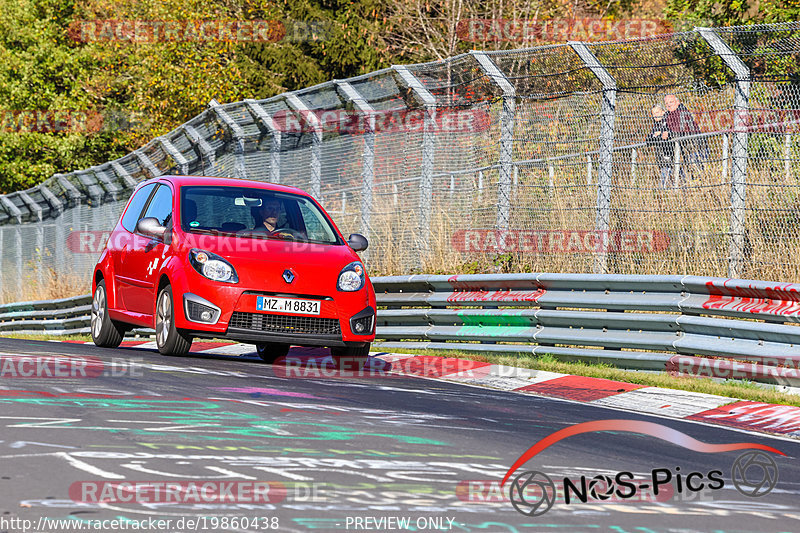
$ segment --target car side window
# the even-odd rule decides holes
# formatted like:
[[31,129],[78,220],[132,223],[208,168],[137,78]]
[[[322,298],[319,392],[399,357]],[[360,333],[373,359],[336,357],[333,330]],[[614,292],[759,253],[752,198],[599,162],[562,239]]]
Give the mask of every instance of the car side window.
[[136,191],[133,197],[130,201],[127,209],[121,221],[122,226],[128,231],[133,233],[137,222],[144,206],[156,185],[155,183],[144,186],[137,191]]
[[148,205],[142,218],[153,217],[157,219],[162,226],[166,226],[172,221],[172,193],[170,187],[164,184],[160,184]]

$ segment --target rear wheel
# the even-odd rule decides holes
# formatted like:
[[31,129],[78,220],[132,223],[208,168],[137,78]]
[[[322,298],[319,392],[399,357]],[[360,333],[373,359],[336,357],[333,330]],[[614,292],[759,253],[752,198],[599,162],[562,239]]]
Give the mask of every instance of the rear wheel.
[[274,363],[279,357],[285,357],[288,353],[290,346],[289,344],[277,343],[258,343],[256,346],[258,356],[266,363]]
[[356,370],[362,370],[368,359],[371,343],[367,343],[361,347],[331,347],[331,355],[335,357],[343,359],[346,361],[351,360],[355,361]]
[[93,296],[91,312],[91,334],[94,342],[97,346],[104,347],[118,347],[122,341],[124,334],[124,329],[111,319],[108,312],[106,287],[104,280],[98,283]]
[[175,316],[172,293],[170,285],[166,285],[159,293],[156,303],[156,340],[158,349],[161,354],[168,355],[183,355],[189,352],[193,339],[176,328],[174,320]]

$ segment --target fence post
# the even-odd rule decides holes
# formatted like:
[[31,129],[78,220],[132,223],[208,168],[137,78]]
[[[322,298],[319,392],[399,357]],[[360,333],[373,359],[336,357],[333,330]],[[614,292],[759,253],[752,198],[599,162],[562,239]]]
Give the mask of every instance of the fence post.
[[233,178],[246,178],[247,176],[244,155],[244,131],[240,125],[232,118],[216,100],[212,99],[208,105],[216,115],[230,131],[235,141],[234,147],[235,163]]
[[596,230],[601,241],[600,249],[595,253],[593,269],[593,273],[602,274],[608,272],[608,254],[613,164],[613,152],[615,129],[615,112],[617,85],[615,80],[600,63],[596,57],[583,42],[570,41],[569,44],[575,52],[602,84],[603,90],[600,117],[601,122],[598,178],[597,181]]
[[187,137],[193,145],[196,145],[202,159],[206,164],[203,173],[208,176],[216,174],[215,168],[216,164],[216,155],[214,150],[211,146],[194,127],[184,124],[183,129]]
[[513,162],[513,147],[515,123],[516,99],[516,90],[503,73],[485,52],[472,51],[470,52],[477,61],[482,70],[503,93],[502,102],[502,110],[500,118],[500,128],[501,132],[500,143],[498,197],[497,219],[496,226],[498,230],[507,230],[510,222],[511,190]]
[[43,210],[41,206],[37,203],[23,190],[17,193],[26,206],[35,216],[35,220],[36,238],[34,252],[30,257],[35,263],[36,275],[39,288],[42,287],[44,279],[43,273],[44,243]]
[[724,179],[728,178],[729,151],[729,138],[727,134],[723,135],[722,154],[722,175]]
[[681,160],[682,154],[681,144],[678,142],[674,142],[673,174],[673,178],[674,188],[678,188],[680,184]]
[[16,271],[16,280],[15,280],[17,289],[16,293],[19,300],[23,299],[23,288],[25,284],[23,281],[23,266],[22,243],[22,237],[20,224],[19,223],[15,225],[14,239]]
[[321,147],[323,139],[323,133],[322,126],[316,114],[312,112],[304,102],[295,93],[286,93],[286,100],[291,109],[298,112],[302,120],[312,127],[313,131],[311,153],[311,176],[310,191],[311,195],[319,201],[323,202],[321,187]]
[[[785,168],[785,180],[789,181],[791,174],[791,135],[787,132],[785,136],[784,147],[785,160],[784,164]],[[787,126],[788,130],[788,124]]]
[[735,88],[732,154],[731,203],[731,236],[729,246],[729,259],[728,278],[738,278],[742,276],[746,259],[745,254],[746,230],[745,226],[746,186],[748,158],[748,133],[746,128],[748,119],[750,87],[750,69],[711,28],[698,27],[694,29],[735,74]]
[[392,67],[423,104],[425,111],[423,137],[419,208],[419,229],[417,241],[421,252],[417,257],[417,261],[421,265],[421,255],[430,252],[429,237],[433,190],[433,173],[435,153],[434,118],[433,114],[435,110],[436,98],[405,66],[394,66]]
[[133,152],[143,169],[144,169],[149,173],[151,177],[158,177],[163,174],[144,153],[137,150]]
[[183,175],[187,175],[189,172],[189,166],[188,162],[181,152],[180,152],[166,136],[156,138],[156,141],[161,145],[163,149],[174,161],[178,168],[179,172]]
[[[335,83],[341,90],[345,98],[352,103],[357,110],[365,115],[367,119],[364,123],[367,129],[364,135],[364,145],[363,150],[361,203],[360,210],[360,231],[365,237],[370,238],[371,218],[373,207],[374,170],[375,142],[375,110],[364,97],[360,95],[352,85],[345,81],[336,81]],[[362,252],[362,257],[366,258],[368,249]]]
[[282,140],[282,132],[273,119],[264,109],[259,103],[254,100],[249,99],[245,101],[248,108],[261,124],[263,124],[270,133],[271,138],[270,159],[270,176],[269,181],[276,184],[280,183],[281,165],[281,161],[280,157]]

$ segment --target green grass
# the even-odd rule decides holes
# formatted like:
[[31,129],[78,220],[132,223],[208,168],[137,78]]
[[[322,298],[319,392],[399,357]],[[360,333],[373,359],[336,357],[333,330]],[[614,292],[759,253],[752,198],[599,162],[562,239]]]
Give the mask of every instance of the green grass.
[[[606,379],[636,384],[710,394],[760,402],[796,406],[800,406],[800,396],[781,392],[777,386],[764,385],[745,380],[728,380],[718,382],[708,378],[674,377],[665,373],[641,372],[619,369],[606,364],[560,361],[550,354],[538,356],[526,355],[497,355],[455,350],[402,349],[402,353],[409,353],[439,357],[451,357],[559,373]],[[382,349],[375,347],[373,351]]]
[[65,341],[77,341],[88,342],[92,340],[91,335],[62,335],[32,334],[25,335],[10,333],[1,335],[0,336],[7,338],[12,338],[28,340],[39,340],[46,341],[50,340]]

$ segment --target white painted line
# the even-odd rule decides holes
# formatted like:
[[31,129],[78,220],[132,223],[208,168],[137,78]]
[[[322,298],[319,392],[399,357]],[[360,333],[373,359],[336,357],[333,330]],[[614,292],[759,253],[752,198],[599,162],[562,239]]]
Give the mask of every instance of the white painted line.
[[201,350],[193,353],[221,355],[239,355],[255,353],[257,348],[251,344],[246,344],[238,343],[230,345],[216,347],[205,350]]
[[154,340],[149,342],[145,342],[141,344],[135,346],[131,346],[128,348],[142,349],[153,350],[157,350],[158,348],[157,344]]
[[614,395],[589,402],[589,404],[606,406],[647,413],[659,414],[674,418],[683,418],[736,401],[738,399],[701,393],[655,387],[645,387],[640,389]]
[[125,476],[103,470],[99,468],[84,462],[72,456],[65,452],[58,452],[54,455],[64,458],[71,466],[84,471],[90,474],[108,479],[125,479]]

